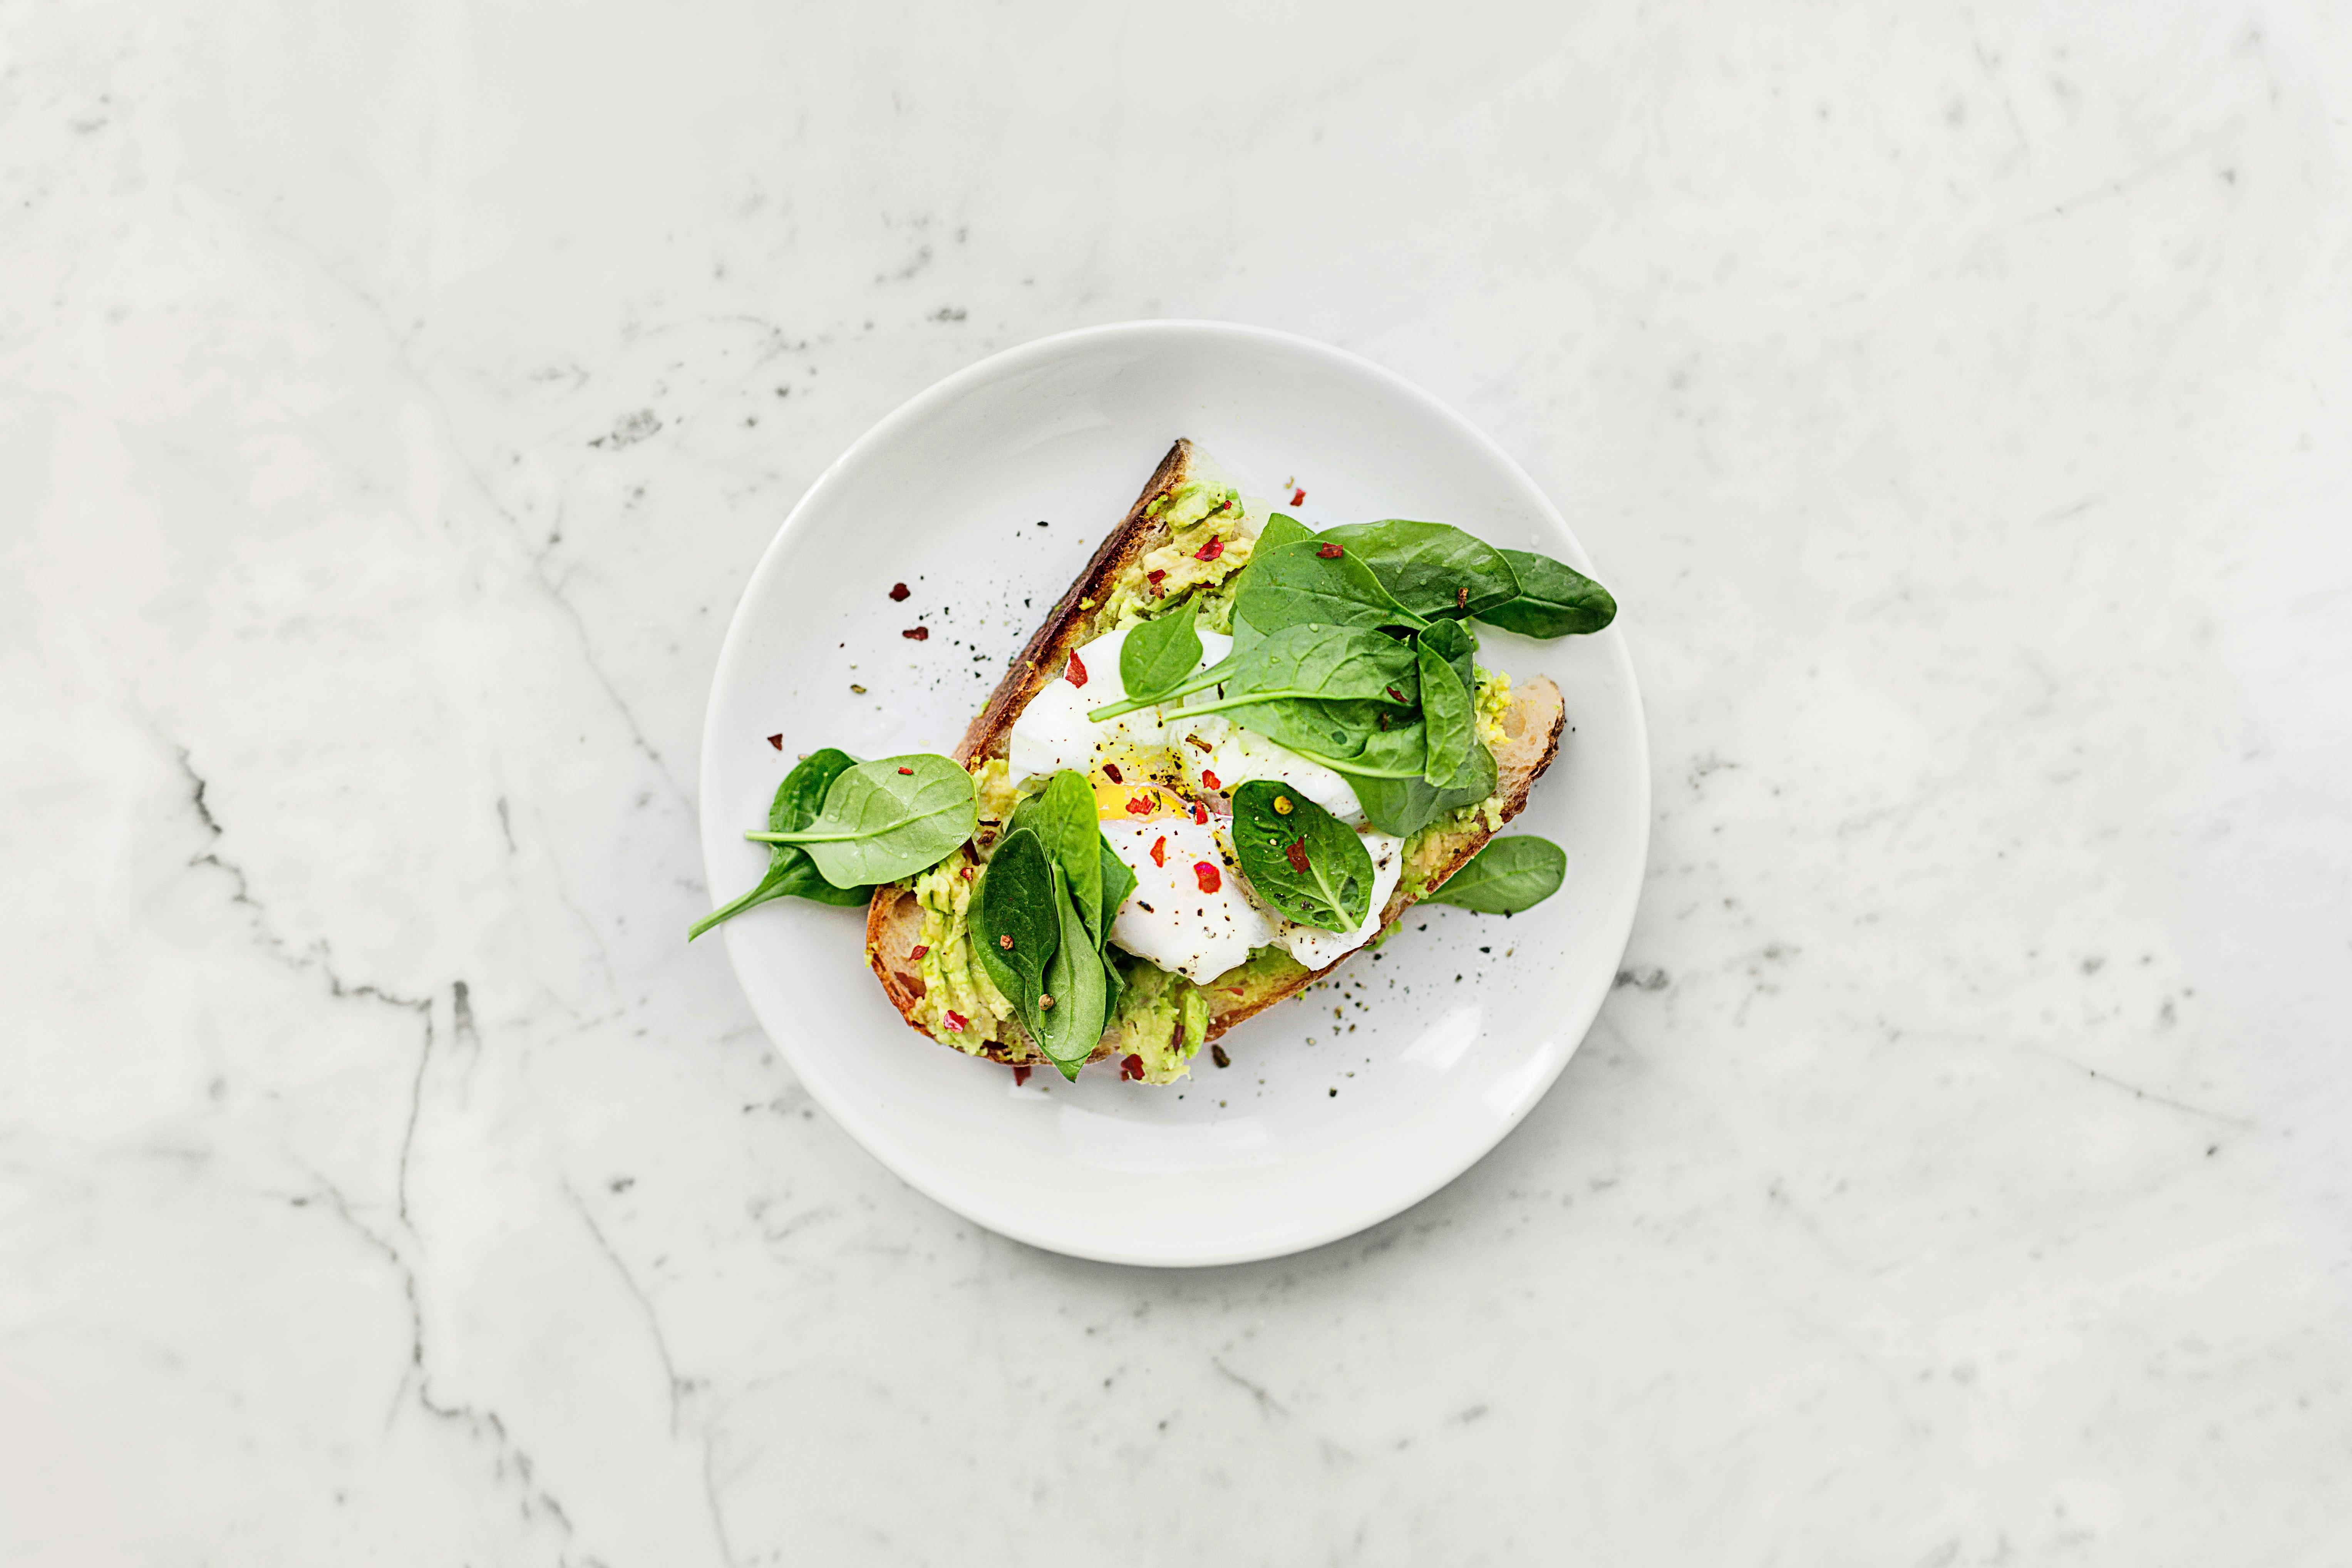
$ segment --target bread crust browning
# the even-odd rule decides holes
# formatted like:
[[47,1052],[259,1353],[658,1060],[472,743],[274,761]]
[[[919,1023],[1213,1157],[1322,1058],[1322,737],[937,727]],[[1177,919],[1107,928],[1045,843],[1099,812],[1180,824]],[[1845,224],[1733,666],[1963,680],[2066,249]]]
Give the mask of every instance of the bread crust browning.
[[[954,754],[965,765],[1006,755],[1013,724],[1039,690],[1058,676],[1071,651],[1094,636],[1094,615],[1127,566],[1167,540],[1167,524],[1150,513],[1154,502],[1181,488],[1193,465],[1193,444],[1181,437],[1171,447],[1119,525],[1112,530],[1018,656],[967,730]],[[1532,786],[1556,758],[1566,719],[1561,694],[1550,679],[1540,676],[1516,689],[1505,721],[1506,744],[1496,755],[1502,820],[1509,821],[1524,808]],[[889,884],[877,889],[867,913],[867,958],[887,996],[911,1027],[930,1038],[915,1014],[925,989],[913,952],[920,939],[924,912],[910,889]],[[1205,1035],[1212,1039],[1328,974],[1362,948],[1247,1004],[1235,1003],[1213,1013]],[[1444,840],[1440,866],[1423,891],[1442,885],[1494,836],[1483,824],[1458,831]],[[1381,934],[1385,935],[1417,899],[1399,888],[1384,910]],[[1010,1060],[1007,1042],[983,1042],[978,1054],[1000,1062]],[[1104,1060],[1114,1050],[1108,1035],[1088,1060]]]

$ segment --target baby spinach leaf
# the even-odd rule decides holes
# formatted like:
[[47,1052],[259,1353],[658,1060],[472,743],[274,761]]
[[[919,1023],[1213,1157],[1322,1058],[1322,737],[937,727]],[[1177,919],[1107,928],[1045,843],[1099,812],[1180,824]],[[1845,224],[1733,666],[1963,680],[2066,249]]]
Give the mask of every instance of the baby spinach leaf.
[[[1150,698],[1128,697],[1117,702],[1088,710],[1086,715],[1090,721],[1098,722],[1148,707],[1173,702],[1181,698],[1223,683],[1239,668],[1241,660],[1239,649],[1241,639],[1236,637],[1236,650],[1219,663],[1184,678]],[[1244,629],[1238,620],[1235,624],[1237,632]]]
[[1119,1017],[1127,983],[1122,956],[1114,950],[1105,949],[1100,953],[1105,986],[1104,1018],[1106,1030]]
[[1394,599],[1370,567],[1322,534],[1286,542],[1254,554],[1237,590],[1234,614],[1259,633],[1269,635],[1287,626],[1313,623],[1366,627],[1392,626],[1418,629],[1425,619]]
[[1315,537],[1314,531],[1286,514],[1276,513],[1271,515],[1253,547],[1253,561],[1258,555],[1285,544]]
[[1201,665],[1203,647],[1195,625],[1197,606],[1189,601],[1181,608],[1139,624],[1129,632],[1120,650],[1119,673],[1128,701],[1155,702],[1195,672]]
[[1302,624],[1284,627],[1257,641],[1223,684],[1223,694],[1212,701],[1188,705],[1182,712],[1194,716],[1281,698],[1351,699],[1390,702],[1409,708],[1414,701],[1420,679],[1413,646],[1373,628]]
[[[844,907],[868,902],[874,890],[870,885],[837,888],[825,881],[802,846],[789,844],[772,845],[770,865],[761,882],[747,893],[702,919],[688,930],[689,941],[751,908],[785,897],[803,897],[820,903]],[[824,748],[802,760],[781,783],[772,799],[769,818],[770,831],[789,832],[806,826],[815,816],[833,780],[854,764],[856,760],[838,749]]]
[[1596,632],[1612,623],[1617,608],[1612,596],[1597,582],[1548,556],[1507,549],[1501,552],[1511,564],[1520,587],[1517,598],[1477,613],[1477,618],[1507,630],[1542,639]]
[[1454,810],[1483,801],[1494,793],[1499,773],[1490,752],[1482,744],[1475,746],[1470,755],[1470,782],[1453,788],[1440,789],[1421,776],[1402,777],[1348,774],[1370,825],[1399,837],[1410,837]]
[[1441,523],[1393,519],[1328,529],[1318,538],[1339,542],[1370,566],[1395,599],[1424,617],[1440,618],[1465,617],[1510,601],[1522,592],[1512,566],[1502,552],[1458,528]]
[[1476,731],[1473,685],[1466,684],[1463,670],[1469,666],[1470,634],[1457,623],[1446,622],[1430,627],[1417,641],[1422,710],[1426,737],[1424,776],[1439,790],[1465,785],[1472,780],[1472,751],[1483,749]]
[[1356,833],[1294,787],[1277,781],[1254,780],[1240,784],[1233,793],[1233,842],[1241,868],[1256,894],[1293,921],[1324,930],[1350,932],[1369,915],[1375,873],[1370,854]]
[[1090,932],[1098,927],[1101,906],[1101,837],[1093,790],[1085,774],[1066,768],[1053,774],[1042,791],[1020,801],[1007,825],[1008,831],[1034,830],[1054,863],[1062,868],[1069,892]]
[[1047,968],[1060,942],[1061,921],[1056,909],[1053,861],[1034,829],[1011,831],[997,846],[973,889],[968,914],[974,952],[992,983],[1010,1003],[1033,1041],[1042,1037],[1038,999],[1045,990]]
[[1119,910],[1137,886],[1137,875],[1116,852],[1097,829],[1097,841],[1099,845],[1101,888],[1099,922],[1092,929],[1097,947],[1100,949],[1108,942],[1109,932]]
[[1230,710],[1232,721],[1308,758],[1342,773],[1419,778],[1426,766],[1423,727],[1417,717],[1398,718],[1395,710],[1386,703],[1354,700],[1291,699],[1265,700]]
[[1426,901],[1448,903],[1484,912],[1516,913],[1538,904],[1557,891],[1564,880],[1567,863],[1565,853],[1557,844],[1535,836],[1514,836],[1491,839],[1474,858],[1436,889],[1424,896]]
[[919,752],[857,764],[841,773],[828,787],[822,810],[803,829],[748,834],[756,842],[803,845],[824,879],[838,889],[892,881],[929,868],[970,838],[977,822],[976,789],[971,775],[951,758]]
[[1105,958],[1092,942],[1071,899],[1059,865],[1049,867],[1052,884],[1051,908],[1059,920],[1059,941],[1045,971],[1043,990],[1032,999],[1039,1019],[1032,1037],[1066,1079],[1074,1080],[1099,1041],[1105,1027],[1108,990]]

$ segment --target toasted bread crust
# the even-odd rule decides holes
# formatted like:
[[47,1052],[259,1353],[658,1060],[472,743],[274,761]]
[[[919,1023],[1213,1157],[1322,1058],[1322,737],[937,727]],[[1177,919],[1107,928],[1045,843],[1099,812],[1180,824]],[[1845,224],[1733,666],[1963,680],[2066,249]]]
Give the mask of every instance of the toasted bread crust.
[[[1192,465],[1192,444],[1180,437],[1170,449],[1120,524],[1112,531],[1008,669],[955,751],[964,764],[1006,755],[1013,724],[1039,690],[1058,676],[1070,652],[1095,635],[1094,614],[1127,566],[1167,539],[1166,523],[1148,514],[1155,501],[1181,488]],[[1538,677],[1516,689],[1504,722],[1506,743],[1496,755],[1502,820],[1507,821],[1523,810],[1533,784],[1556,758],[1566,719],[1561,694],[1549,678]],[[915,1015],[925,988],[913,951],[920,940],[924,912],[911,889],[884,885],[869,905],[866,942],[869,961],[888,999],[913,1029],[930,1037]],[[1353,952],[1246,1005],[1235,1004],[1213,1013],[1206,1033],[1210,1039],[1302,990],[1355,955]],[[1441,842],[1438,867],[1423,891],[1440,886],[1494,837],[1483,824],[1456,832]],[[1400,887],[1384,910],[1382,933],[1386,933],[1417,899]],[[1005,1042],[985,1042],[978,1053],[999,1062],[1009,1059]],[[1089,1059],[1101,1060],[1114,1049],[1108,1037]]]

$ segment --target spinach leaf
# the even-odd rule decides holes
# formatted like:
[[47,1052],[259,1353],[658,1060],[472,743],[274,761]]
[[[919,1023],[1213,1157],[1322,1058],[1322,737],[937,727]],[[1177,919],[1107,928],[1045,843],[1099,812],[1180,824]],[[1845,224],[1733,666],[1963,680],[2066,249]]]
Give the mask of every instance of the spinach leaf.
[[1224,683],[1240,668],[1243,658],[1262,637],[1262,629],[1251,624],[1239,607],[1239,597],[1261,559],[1278,546],[1315,538],[1313,532],[1286,515],[1276,514],[1271,518],[1254,545],[1252,562],[1234,578],[1236,601],[1231,622],[1233,647],[1226,658],[1204,669],[1189,669],[1145,695],[1129,671],[1128,661],[1139,637],[1166,616],[1157,617],[1138,626],[1121,649],[1121,679],[1128,695],[1120,701],[1087,710],[1088,721],[1098,722],[1157,704],[1168,702]]
[[1097,831],[1097,837],[1099,846],[1101,887],[1099,924],[1093,929],[1096,944],[1098,949],[1107,945],[1110,930],[1120,909],[1137,886],[1137,875],[1117,854],[1107,838]]
[[1074,1080],[1104,1034],[1108,986],[1105,957],[1093,944],[1071,899],[1060,866],[1051,866],[1052,909],[1059,920],[1059,942],[1045,971],[1044,988],[1033,1000],[1040,1023],[1032,1037],[1066,1079]]
[[1201,665],[1203,648],[1195,624],[1197,605],[1188,600],[1181,611],[1172,611],[1132,627],[1120,648],[1119,675],[1128,701],[1155,702],[1195,672]]
[[[689,941],[751,908],[784,897],[803,897],[820,903],[847,907],[870,900],[872,886],[837,888],[824,880],[803,847],[781,843],[772,847],[770,867],[758,886],[700,921],[689,929]],[[769,818],[770,831],[787,832],[805,826],[815,816],[833,781],[856,761],[838,749],[824,748],[803,759],[782,781],[772,799]]]
[[816,817],[799,830],[747,834],[757,842],[805,845],[819,872],[836,889],[893,881],[929,868],[970,838],[978,820],[973,777],[950,758],[920,752],[861,763],[842,772],[831,784]]
[[1101,858],[1102,894],[1100,924],[1094,932],[1097,952],[1103,963],[1106,988],[1104,1013],[1106,1026],[1118,1015],[1125,987],[1124,973],[1108,949],[1108,937],[1118,910],[1137,886],[1137,875],[1115,852],[1107,838],[1099,837]]
[[1454,810],[1483,801],[1494,793],[1499,773],[1491,752],[1482,744],[1474,746],[1470,755],[1470,783],[1442,790],[1421,776],[1403,777],[1348,774],[1370,825],[1398,837],[1410,837]]
[[1469,664],[1470,633],[1457,623],[1444,622],[1430,627],[1417,641],[1423,719],[1426,733],[1424,777],[1441,791],[1468,784],[1473,775],[1472,752],[1484,749],[1475,731],[1475,686],[1466,683],[1462,669]]
[[1106,949],[1100,952],[1105,986],[1104,1026],[1107,1031],[1118,1019],[1128,982],[1123,965],[1125,960],[1113,950]]
[[1516,913],[1538,904],[1557,891],[1564,880],[1567,864],[1565,853],[1558,845],[1533,835],[1493,838],[1475,858],[1434,890],[1423,896],[1426,901],[1450,903],[1482,912]]
[[1420,677],[1413,646],[1371,628],[1302,624],[1284,627],[1257,641],[1225,682],[1223,695],[1209,702],[1188,705],[1181,712],[1195,716],[1281,698],[1357,699],[1409,707],[1415,701]]
[[1502,552],[1459,529],[1443,523],[1393,519],[1328,529],[1318,538],[1339,542],[1371,569],[1395,599],[1423,616],[1444,619],[1472,616],[1516,598],[1522,591],[1512,565]]
[[1507,630],[1541,638],[1597,632],[1611,624],[1617,610],[1614,599],[1601,584],[1553,559],[1531,552],[1506,550],[1501,552],[1511,564],[1520,586],[1517,597],[1477,614],[1477,618]]
[[1008,832],[1029,828],[1035,833],[1051,860],[1062,868],[1069,892],[1090,932],[1097,929],[1101,916],[1101,836],[1092,787],[1085,774],[1066,768],[1053,774],[1042,791],[1020,801],[1007,825]]
[[1418,629],[1427,622],[1391,596],[1370,568],[1340,547],[1319,535],[1293,541],[1254,554],[1242,578],[1235,598],[1235,616],[1267,636],[1287,626],[1311,623],[1370,628],[1390,626]]
[[1276,513],[1270,516],[1253,547],[1253,558],[1282,545],[1315,537],[1314,531],[1286,514]]
[[1294,787],[1275,780],[1253,780],[1240,784],[1233,794],[1233,842],[1241,868],[1256,894],[1293,921],[1324,930],[1352,932],[1369,915],[1375,874],[1370,855],[1357,834]]
[[1423,726],[1417,718],[1398,718],[1390,704],[1356,700],[1288,699],[1264,700],[1231,710],[1232,721],[1309,759],[1345,773],[1419,778],[1425,769]]
[[1053,860],[1035,833],[1025,828],[1011,832],[999,843],[974,888],[968,911],[974,952],[991,981],[1009,1002],[1033,1040],[1042,1038],[1038,999],[1045,991],[1046,971],[1060,943],[1061,921],[1056,907]]
[[[1172,702],[1181,698],[1222,683],[1232,676],[1240,667],[1242,655],[1239,650],[1241,638],[1236,637],[1236,650],[1219,663],[1182,679],[1149,699],[1130,696],[1117,702],[1088,710],[1086,715],[1090,721],[1098,722],[1148,707]],[[1237,632],[1243,625],[1237,621]]]

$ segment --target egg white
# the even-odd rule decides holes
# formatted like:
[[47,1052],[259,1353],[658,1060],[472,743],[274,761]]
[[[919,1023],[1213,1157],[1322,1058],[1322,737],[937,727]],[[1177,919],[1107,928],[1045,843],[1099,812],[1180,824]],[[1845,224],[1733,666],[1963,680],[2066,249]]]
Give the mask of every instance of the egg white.
[[[1108,843],[1137,876],[1137,886],[1114,918],[1109,940],[1128,953],[1202,984],[1245,960],[1253,950],[1276,941],[1276,928],[1245,890],[1244,881],[1233,863],[1219,823],[1200,824],[1188,817],[1171,816],[1137,822],[1104,821],[1100,826]],[[1202,892],[1195,867],[1201,862],[1217,868],[1220,886],[1216,892]],[[1161,861],[1156,863],[1150,850],[1162,837],[1167,840]]]
[[[1218,715],[1205,715],[1186,722],[1179,709],[1170,714],[1170,726],[1186,777],[1201,790],[1230,793],[1243,783],[1263,778],[1286,784],[1352,826],[1365,816],[1360,799],[1345,776]],[[1211,773],[1216,778],[1213,785],[1206,781]]]

